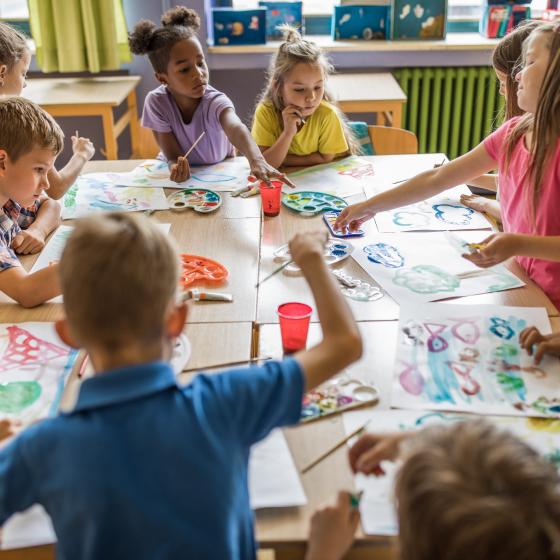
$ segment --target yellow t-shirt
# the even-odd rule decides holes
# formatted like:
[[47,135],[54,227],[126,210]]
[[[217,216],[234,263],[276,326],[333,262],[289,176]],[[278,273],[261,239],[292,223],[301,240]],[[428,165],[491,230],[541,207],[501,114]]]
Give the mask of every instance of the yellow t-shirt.
[[[303,156],[318,152],[322,154],[339,154],[349,150],[340,119],[334,107],[323,100],[320,105],[311,116],[307,118],[305,124],[294,137],[288,151],[288,154]],[[283,130],[283,123],[272,103],[267,102],[257,105],[252,130],[252,135],[258,146],[267,147],[274,145]]]

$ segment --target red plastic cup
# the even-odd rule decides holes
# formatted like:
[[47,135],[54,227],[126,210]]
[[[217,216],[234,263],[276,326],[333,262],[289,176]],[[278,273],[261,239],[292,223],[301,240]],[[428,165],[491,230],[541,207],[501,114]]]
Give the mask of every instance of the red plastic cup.
[[288,302],[280,305],[277,311],[279,318],[283,351],[286,354],[291,354],[306,347],[308,331],[312,309],[309,305],[296,302]]
[[263,212],[265,216],[273,217],[278,215],[280,211],[280,204],[282,189],[282,182],[278,181],[271,181],[269,186],[265,181],[261,181],[259,186],[261,195]]

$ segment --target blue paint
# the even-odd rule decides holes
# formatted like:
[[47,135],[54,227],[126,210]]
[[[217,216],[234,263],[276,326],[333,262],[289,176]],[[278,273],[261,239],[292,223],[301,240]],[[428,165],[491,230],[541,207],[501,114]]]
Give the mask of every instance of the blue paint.
[[489,319],[491,324],[488,330],[496,336],[502,339],[507,340],[511,339],[514,336],[515,332],[508,322],[507,320],[502,319],[498,317],[493,317]]
[[346,250],[334,249],[330,251],[333,256],[340,257],[346,255]]
[[403,227],[417,227],[428,226],[429,222],[429,217],[424,214],[415,212],[406,212],[402,211],[400,212],[396,212],[393,216],[393,223],[398,226]]
[[399,268],[403,266],[405,262],[404,257],[399,252],[397,248],[391,245],[384,243],[379,243],[365,246],[363,250],[367,255],[368,260],[374,263],[379,264],[387,268]]
[[236,179],[236,177],[231,175],[218,174],[212,173],[198,173],[192,175],[191,178],[197,181],[205,183],[219,183],[231,181]]
[[[439,204],[431,206],[435,213],[435,218],[447,224],[456,225],[467,225],[470,223],[474,210],[462,205]],[[456,212],[460,209],[460,213]]]

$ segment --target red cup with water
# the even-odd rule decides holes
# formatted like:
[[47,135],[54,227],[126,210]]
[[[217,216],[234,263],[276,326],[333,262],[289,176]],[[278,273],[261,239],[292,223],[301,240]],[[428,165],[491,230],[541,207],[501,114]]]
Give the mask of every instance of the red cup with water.
[[280,211],[280,206],[283,182],[279,181],[271,181],[268,185],[265,181],[261,181],[259,186],[261,195],[263,214],[269,217],[274,217],[278,215]]
[[280,326],[283,351],[286,354],[290,354],[305,348],[306,346],[309,325],[312,312],[312,308],[307,304],[295,302],[288,302],[280,305],[277,310]]

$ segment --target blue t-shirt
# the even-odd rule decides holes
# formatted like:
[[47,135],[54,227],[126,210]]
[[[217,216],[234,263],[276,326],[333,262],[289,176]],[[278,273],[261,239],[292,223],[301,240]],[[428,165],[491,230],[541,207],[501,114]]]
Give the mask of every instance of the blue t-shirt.
[[0,523],[4,523],[9,516],[36,503],[41,504],[51,516],[58,540],[57,556],[68,560],[119,559],[254,559],[256,554],[247,480],[249,448],[276,427],[297,422],[300,415],[304,377],[296,360],[288,360],[212,375],[199,375],[186,387],[178,387],[169,364],[159,362],[107,372],[84,381],[75,410],[31,427],[0,451]]

